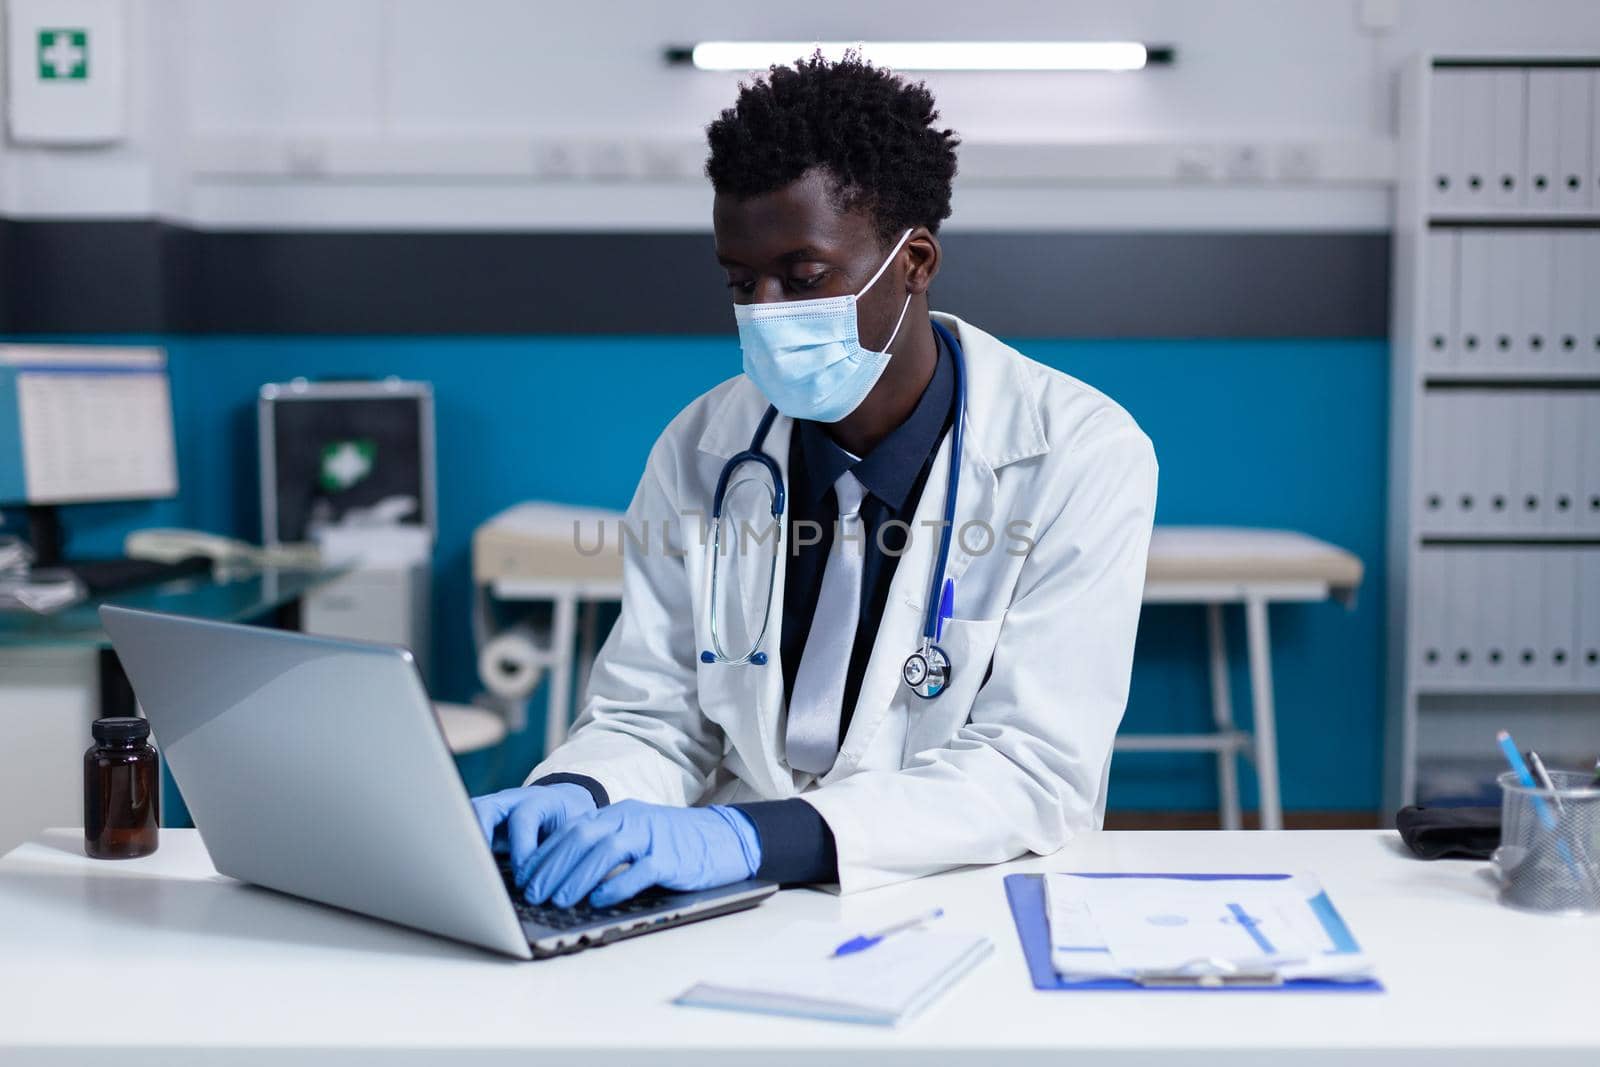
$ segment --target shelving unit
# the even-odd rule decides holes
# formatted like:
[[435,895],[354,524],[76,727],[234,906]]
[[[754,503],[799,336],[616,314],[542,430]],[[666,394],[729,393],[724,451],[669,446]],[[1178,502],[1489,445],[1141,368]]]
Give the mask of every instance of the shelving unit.
[[1399,172],[1396,203],[1388,593],[1390,627],[1385,807],[1493,791],[1493,730],[1504,726],[1557,761],[1600,755],[1600,56],[1419,56],[1402,74]]

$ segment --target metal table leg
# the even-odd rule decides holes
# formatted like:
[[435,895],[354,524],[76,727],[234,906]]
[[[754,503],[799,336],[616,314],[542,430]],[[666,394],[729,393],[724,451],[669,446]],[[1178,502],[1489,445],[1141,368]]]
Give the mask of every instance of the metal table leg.
[[544,755],[548,755],[565,740],[571,716],[571,693],[575,651],[577,595],[571,591],[565,591],[554,597],[551,643],[551,656],[548,679],[548,696]]
[[578,707],[574,709],[574,715],[581,707],[597,652],[598,638],[598,616],[599,602],[587,596],[579,607],[579,645],[578,649],[576,699]]
[[[1219,734],[1230,734],[1235,730],[1226,648],[1222,604],[1213,602],[1206,605],[1206,622],[1209,652],[1209,667],[1212,707],[1214,723]],[[1237,752],[1232,746],[1217,750],[1220,817],[1223,830],[1238,830],[1243,826],[1238,780]]]
[[1273,689],[1270,660],[1270,646],[1266,600],[1258,596],[1247,596],[1245,603],[1248,661],[1250,675],[1255,751],[1254,761],[1259,785],[1260,826],[1265,830],[1282,830],[1282,813],[1279,782]]

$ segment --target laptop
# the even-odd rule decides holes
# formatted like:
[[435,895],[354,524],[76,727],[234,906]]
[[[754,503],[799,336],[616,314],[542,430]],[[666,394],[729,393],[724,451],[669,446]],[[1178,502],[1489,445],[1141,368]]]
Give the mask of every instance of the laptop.
[[653,890],[610,908],[531,906],[523,900],[484,838],[409,651],[394,647],[107,606],[99,608],[102,620],[217,871],[247,882],[525,959],[546,958],[753,907],[778,889],[773,883],[751,880],[697,893]]

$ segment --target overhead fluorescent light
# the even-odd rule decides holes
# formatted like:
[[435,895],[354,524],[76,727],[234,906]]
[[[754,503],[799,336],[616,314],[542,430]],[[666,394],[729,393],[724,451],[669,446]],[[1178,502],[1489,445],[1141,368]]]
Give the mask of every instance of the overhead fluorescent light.
[[1173,49],[1126,41],[1036,42],[976,41],[865,42],[709,41],[666,50],[668,61],[711,71],[754,71],[789,64],[818,50],[828,59],[836,61],[848,50],[854,50],[876,65],[902,71],[1129,71],[1172,62]]

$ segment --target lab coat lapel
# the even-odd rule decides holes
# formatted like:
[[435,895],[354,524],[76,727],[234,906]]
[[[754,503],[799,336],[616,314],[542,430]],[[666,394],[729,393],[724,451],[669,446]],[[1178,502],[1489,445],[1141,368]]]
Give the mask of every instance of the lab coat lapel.
[[[961,579],[977,555],[1003,549],[1007,517],[996,514],[997,481],[993,468],[978,449],[978,443],[969,436],[964,444],[956,513],[946,576],[956,587],[953,616],[966,615],[960,590]],[[933,518],[942,518],[944,482],[940,482],[937,500],[939,510]],[[977,524],[963,538],[963,527],[976,520]]]
[[[765,665],[716,663],[702,666],[698,672],[702,712],[721,726],[727,741],[725,760],[731,770],[760,797],[779,798],[795,795],[795,781],[784,760],[780,719],[783,703],[781,644],[783,602],[789,542],[786,516],[777,529],[779,560],[773,580],[774,590],[762,647],[769,657]],[[722,464],[749,445],[750,438],[767,405],[748,380],[741,379],[711,420],[700,442],[700,449],[718,461],[707,469],[706,501]],[[770,428],[762,449],[773,458],[782,474],[786,497],[788,492],[788,458],[794,420],[780,415]],[[748,619],[759,613],[765,599],[765,570],[758,581],[740,584],[739,598]],[[737,515],[724,535],[727,539],[740,536]],[[709,544],[705,564],[708,568],[713,561]]]
[[[726,498],[721,538],[724,548],[720,581],[731,582],[739,603],[740,620],[755,620],[733,641],[741,652],[754,641],[765,617],[766,629],[760,646],[775,662],[781,633],[781,600],[785,576],[784,557],[788,535],[786,514],[775,520],[767,510],[769,501],[764,492],[737,487],[742,478],[755,478],[765,485],[768,477],[756,463],[743,465],[731,482]],[[778,463],[786,499],[788,478],[787,464],[793,421],[780,416],[769,430],[763,450]],[[768,567],[772,552],[777,552],[776,574]],[[767,613],[769,579],[772,587],[771,611]]]
[[[784,749],[780,719],[784,703],[783,668],[781,656],[783,613],[789,543],[787,502],[782,516],[778,521],[777,540],[778,561],[773,579],[774,589],[763,647],[768,653],[767,664],[749,669],[760,674],[754,688],[758,691],[750,713],[754,719],[762,750],[767,757],[764,768],[773,780],[762,787],[772,796],[788,795],[794,791],[794,782],[783,758]],[[788,464],[794,420],[780,415],[769,432],[767,452],[776,460],[782,473],[785,497],[787,501],[790,483]]]
[[[749,696],[730,708],[724,726],[740,753],[762,752],[762,760],[745,759],[745,774],[766,780],[749,782],[765,796],[782,797],[795,793],[794,779],[785,762],[781,720],[784,698],[781,653],[783,608],[789,546],[787,504],[784,516],[778,522],[778,563],[773,577],[774,591],[762,646],[769,658],[764,665],[747,664],[730,668],[742,678],[738,689]],[[788,466],[793,420],[781,415],[770,429],[764,450],[776,461],[782,473],[786,500],[790,482]],[[765,582],[757,583],[764,588],[743,589],[745,608],[751,617],[763,607]]]

